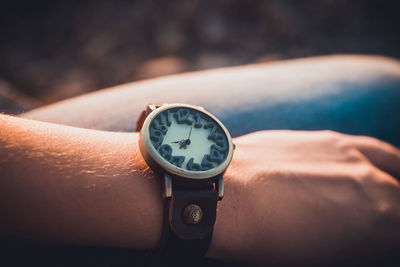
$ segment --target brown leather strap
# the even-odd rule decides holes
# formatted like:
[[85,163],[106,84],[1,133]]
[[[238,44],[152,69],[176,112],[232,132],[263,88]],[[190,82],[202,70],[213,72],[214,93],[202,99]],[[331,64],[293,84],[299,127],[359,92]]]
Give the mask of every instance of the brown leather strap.
[[[218,194],[211,185],[201,189],[191,189],[174,186],[171,198],[165,198],[164,215],[164,223],[162,239],[160,245],[160,251],[162,256],[174,258],[185,258],[202,257],[207,252],[211,239],[216,216]],[[201,208],[202,214],[201,221],[195,224],[190,224],[185,221],[185,208],[194,204]]]
[[[164,211],[163,233],[159,248],[159,252],[161,256],[172,258],[186,259],[195,257],[196,258],[202,257],[206,253],[211,241],[213,229],[216,217],[218,194],[213,185],[209,183],[200,188],[188,188],[174,184],[172,188],[172,197],[165,198]],[[185,209],[191,205],[195,205],[201,209],[202,216],[200,221],[196,224],[185,222]],[[136,131],[140,131],[147,116],[156,108],[160,107],[160,104],[147,104],[146,109],[142,111],[137,121]]]

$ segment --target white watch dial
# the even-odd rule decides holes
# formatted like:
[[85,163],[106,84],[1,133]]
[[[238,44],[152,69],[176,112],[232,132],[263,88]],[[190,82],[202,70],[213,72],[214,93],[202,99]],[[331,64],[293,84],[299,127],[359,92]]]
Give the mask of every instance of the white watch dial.
[[222,163],[226,159],[229,150],[227,137],[219,124],[205,113],[195,109],[184,107],[166,109],[159,113],[153,120],[150,125],[149,132],[151,143],[161,156],[164,159],[178,167],[186,170],[195,171],[203,171],[213,169]]

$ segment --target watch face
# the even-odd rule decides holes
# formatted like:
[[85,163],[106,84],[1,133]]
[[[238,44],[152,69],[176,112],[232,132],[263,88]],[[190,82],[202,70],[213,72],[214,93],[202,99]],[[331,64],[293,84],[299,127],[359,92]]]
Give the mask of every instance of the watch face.
[[149,130],[149,137],[152,145],[162,159],[172,164],[179,169],[190,171],[207,171],[216,168],[222,164],[228,157],[230,148],[228,138],[220,123],[204,112],[198,109],[187,107],[173,107],[175,108],[164,109],[155,116],[150,123]]

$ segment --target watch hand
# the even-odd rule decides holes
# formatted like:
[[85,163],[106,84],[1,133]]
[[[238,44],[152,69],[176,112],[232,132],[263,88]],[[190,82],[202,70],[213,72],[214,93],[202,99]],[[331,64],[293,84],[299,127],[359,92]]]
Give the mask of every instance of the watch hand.
[[179,144],[179,148],[182,149],[182,148],[186,149],[187,145],[191,144],[190,135],[191,137],[192,128],[191,126],[188,139],[183,139],[179,141],[174,141],[169,143],[174,143]]
[[170,142],[171,143],[175,143],[182,144],[186,142],[188,140],[186,139],[182,139],[182,140]]
[[183,140],[175,142],[170,142],[173,143],[177,143],[179,144],[179,148],[182,149],[182,148],[186,149],[187,145],[189,145],[191,143],[190,139],[183,139]]
[[190,128],[190,130],[188,140],[190,140],[190,138],[193,126]]

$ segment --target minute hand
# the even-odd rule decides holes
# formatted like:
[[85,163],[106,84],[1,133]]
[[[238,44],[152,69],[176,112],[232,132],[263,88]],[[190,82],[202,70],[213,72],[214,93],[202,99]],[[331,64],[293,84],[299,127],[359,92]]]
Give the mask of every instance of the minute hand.
[[190,140],[192,130],[193,126],[192,128],[191,126],[188,139]]

